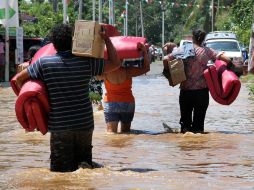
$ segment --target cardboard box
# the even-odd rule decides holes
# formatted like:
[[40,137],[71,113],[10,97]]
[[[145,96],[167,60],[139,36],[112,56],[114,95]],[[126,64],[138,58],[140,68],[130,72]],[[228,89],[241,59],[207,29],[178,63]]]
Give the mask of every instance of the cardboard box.
[[186,76],[185,72],[184,65],[183,61],[180,59],[175,59],[173,60],[168,62],[169,70],[169,79],[168,77],[169,85],[171,86],[175,86],[186,80]]
[[103,39],[101,37],[99,32],[101,31],[101,26],[98,22],[94,21],[76,20],[75,22],[75,26],[73,38],[72,52],[74,55],[88,57],[100,58],[104,58],[104,53],[105,43]]

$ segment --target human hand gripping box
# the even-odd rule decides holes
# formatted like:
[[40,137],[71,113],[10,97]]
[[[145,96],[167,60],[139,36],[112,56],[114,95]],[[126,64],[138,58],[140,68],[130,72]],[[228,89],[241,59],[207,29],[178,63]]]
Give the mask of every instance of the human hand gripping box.
[[86,57],[103,58],[104,58],[104,52],[105,44],[104,40],[100,37],[101,26],[98,22],[94,21],[78,20],[75,21],[75,26],[73,38],[72,52],[74,55]]

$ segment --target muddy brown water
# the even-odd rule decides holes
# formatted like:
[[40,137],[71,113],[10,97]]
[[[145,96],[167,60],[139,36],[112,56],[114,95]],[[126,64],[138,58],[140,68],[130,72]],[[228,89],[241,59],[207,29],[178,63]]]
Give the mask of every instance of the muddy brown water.
[[42,136],[39,132],[27,133],[22,129],[16,118],[14,109],[16,97],[10,87],[0,87],[0,189],[16,189],[20,190],[35,189],[135,189],[163,189],[181,190],[185,189],[216,190],[221,189],[254,190],[254,101],[249,98],[247,85],[243,84],[239,95],[235,102],[228,106],[222,106],[210,99],[210,105],[208,109],[205,125],[206,134],[184,134],[166,133],[161,123],[165,122],[170,127],[178,129],[179,112],[178,97],[179,91],[178,87],[169,87],[167,81],[160,75],[161,65],[152,64],[152,70],[148,75],[134,78],[133,91],[136,98],[136,111],[132,127],[132,134],[124,134],[110,135],[105,133],[104,115],[102,111],[95,111],[95,129],[93,141],[93,159],[105,167],[94,169],[80,169],[71,173],[55,173],[49,171],[49,134]]

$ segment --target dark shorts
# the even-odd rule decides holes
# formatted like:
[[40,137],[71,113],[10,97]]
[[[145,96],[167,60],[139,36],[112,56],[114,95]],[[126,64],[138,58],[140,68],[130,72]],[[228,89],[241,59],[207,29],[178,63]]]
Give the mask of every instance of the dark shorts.
[[135,103],[117,102],[111,102],[107,103],[104,103],[104,114],[106,123],[111,122],[119,122],[119,121],[125,124],[128,124],[132,122],[134,116],[135,108]]
[[60,172],[71,172],[77,170],[82,162],[86,162],[90,165],[92,166],[92,140],[93,128],[92,130],[84,131],[86,130],[75,131],[55,132],[51,132],[50,141],[50,147],[51,151],[50,160],[51,158],[50,169],[51,171]]

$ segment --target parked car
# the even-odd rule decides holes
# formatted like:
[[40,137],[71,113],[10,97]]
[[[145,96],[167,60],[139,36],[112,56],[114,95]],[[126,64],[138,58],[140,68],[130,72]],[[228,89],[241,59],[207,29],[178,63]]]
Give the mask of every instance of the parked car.
[[236,36],[237,35],[232,32],[228,31],[214,31],[216,32],[211,32],[207,34],[205,40],[204,45],[213,49],[219,52],[224,52],[226,56],[228,56],[232,61],[232,62],[234,65],[233,71],[239,76],[243,74],[243,60],[244,62],[242,50]]
[[190,44],[194,43],[190,40],[181,40],[179,46],[180,46],[190,43]]

